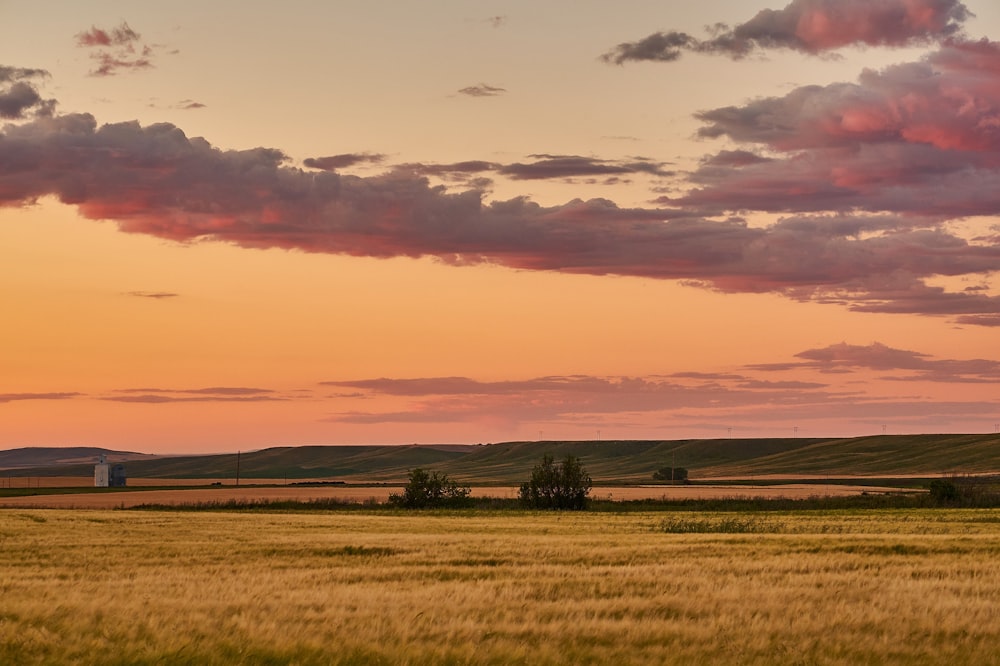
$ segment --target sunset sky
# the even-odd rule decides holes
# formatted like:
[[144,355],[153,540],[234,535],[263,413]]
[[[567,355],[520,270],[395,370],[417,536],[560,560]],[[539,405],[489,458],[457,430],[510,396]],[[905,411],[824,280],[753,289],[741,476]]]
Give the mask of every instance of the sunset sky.
[[637,0],[371,1],[246,3],[4,0],[0,13],[0,447],[89,445],[154,453],[221,452],[290,444],[471,443],[530,439],[657,439],[979,432],[1000,429],[1000,40],[1000,5],[994,0]]

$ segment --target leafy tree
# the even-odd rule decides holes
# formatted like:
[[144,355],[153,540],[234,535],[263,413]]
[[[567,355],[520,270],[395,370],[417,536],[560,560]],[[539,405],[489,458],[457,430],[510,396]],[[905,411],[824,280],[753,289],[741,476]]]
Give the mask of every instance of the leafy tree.
[[409,479],[402,493],[391,493],[388,502],[397,507],[414,509],[464,506],[468,505],[471,488],[464,486],[460,486],[446,475],[435,472],[428,472],[420,467],[409,471]]
[[586,508],[587,498],[592,486],[592,480],[577,458],[570,455],[557,465],[551,455],[545,455],[540,463],[533,470],[530,479],[521,485],[519,496],[521,501],[530,508],[545,509],[560,509],[581,510]]
[[940,504],[947,504],[957,502],[960,496],[956,484],[951,481],[943,479],[934,479],[929,485],[929,493],[934,502]]
[[689,471],[685,468],[679,467],[668,467],[670,466],[661,468],[652,475],[654,480],[665,481],[670,481],[686,483],[688,480]]

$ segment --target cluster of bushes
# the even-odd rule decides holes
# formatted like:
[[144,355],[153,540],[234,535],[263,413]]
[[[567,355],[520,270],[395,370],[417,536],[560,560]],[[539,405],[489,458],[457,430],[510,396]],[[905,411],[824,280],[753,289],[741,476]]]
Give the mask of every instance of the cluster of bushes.
[[[592,480],[577,458],[569,455],[557,465],[551,455],[545,455],[541,463],[533,469],[530,479],[521,485],[519,495],[520,503],[530,509],[582,510],[586,508]],[[390,505],[409,509],[466,507],[472,504],[471,487],[459,485],[445,474],[430,473],[420,468],[409,471],[408,481],[402,493],[394,493],[389,496]]]
[[[530,478],[521,484],[517,499],[489,497],[472,498],[470,486],[461,485],[444,474],[418,468],[410,471],[408,481],[402,492],[389,494],[389,506],[408,509],[453,508],[477,508],[489,510],[507,510],[521,508],[557,510],[636,511],[737,511],[742,512],[796,510],[901,509],[937,506],[959,508],[1000,508],[1000,477],[951,477],[932,480],[927,487],[928,493],[863,493],[857,496],[795,499],[781,498],[670,499],[666,498],[624,501],[590,500],[592,480],[578,458],[570,455],[558,462],[549,454],[532,470]],[[220,510],[255,511],[370,508],[379,504],[374,498],[361,504],[332,498],[322,498],[303,502],[296,500],[240,500],[216,501],[180,506],[142,505],[136,509],[187,510]],[[663,531],[754,531],[758,525],[737,523],[706,526],[681,521],[663,525]],[[688,472],[685,468],[662,467],[652,477],[660,481],[688,482]]]
[[468,506],[470,502],[471,488],[467,486],[460,486],[446,475],[435,472],[430,473],[420,468],[409,471],[409,480],[402,493],[393,493],[389,495],[389,503],[398,507],[412,509],[435,508],[455,508]]
[[519,499],[528,507],[538,509],[557,509],[582,510],[586,508],[588,496],[592,486],[592,479],[576,458],[568,455],[558,466],[551,455],[545,455],[541,463],[534,468],[530,479],[520,486]]
[[652,475],[653,479],[659,481],[663,481],[675,483],[689,483],[689,473],[687,469],[682,467],[668,467],[661,468]]
[[1000,486],[997,478],[967,477],[953,477],[932,480],[928,487],[930,499],[935,505],[942,506],[977,508],[1000,507]]

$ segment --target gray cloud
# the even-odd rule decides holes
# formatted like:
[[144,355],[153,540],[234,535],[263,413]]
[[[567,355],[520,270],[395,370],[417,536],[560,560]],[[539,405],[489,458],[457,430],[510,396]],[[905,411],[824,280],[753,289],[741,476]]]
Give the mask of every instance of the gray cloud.
[[104,401],[128,403],[158,404],[209,402],[225,402],[229,403],[283,401],[289,398],[278,395],[273,390],[245,387],[209,387],[197,389],[136,388],[116,391],[114,395],[99,398]]
[[698,40],[686,33],[675,31],[668,32],[656,32],[636,42],[622,43],[600,57],[607,63],[620,65],[630,61],[648,61],[671,62],[679,59],[682,55],[684,50],[689,50],[698,45]]
[[49,78],[49,74],[46,70],[0,66],[0,119],[18,120],[30,117],[50,117],[54,112],[56,100],[52,99],[43,99],[36,86],[36,81]]
[[613,161],[584,156],[536,154],[528,157],[536,158],[534,162],[526,163],[514,163],[500,166],[497,172],[514,180],[525,180],[567,178],[587,176],[607,176],[643,173],[658,176],[669,176],[675,172],[663,170],[664,164],[644,158],[636,158],[632,160]]
[[506,88],[492,86],[482,83],[480,84],[463,88],[458,91],[461,94],[473,97],[492,97],[501,95],[507,92]]
[[348,153],[314,158],[308,158],[303,161],[304,166],[311,168],[327,171],[333,171],[365,163],[374,164],[378,164],[384,161],[386,155],[373,153]]

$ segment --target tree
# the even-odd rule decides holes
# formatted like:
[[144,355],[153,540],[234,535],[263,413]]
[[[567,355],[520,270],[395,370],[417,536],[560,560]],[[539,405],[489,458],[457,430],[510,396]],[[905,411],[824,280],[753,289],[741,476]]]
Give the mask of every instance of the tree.
[[933,479],[929,485],[929,494],[936,504],[948,504],[957,502],[960,497],[958,487],[951,481],[943,479]]
[[540,463],[533,470],[530,479],[521,485],[519,496],[521,501],[530,508],[545,509],[560,509],[581,510],[586,508],[587,498],[592,486],[592,480],[577,458],[570,455],[557,465],[551,455],[545,455]]
[[667,466],[660,469],[652,475],[654,480],[665,481],[669,481],[687,483],[689,471],[685,468],[679,467],[671,467]]
[[409,479],[402,493],[391,493],[388,501],[396,507],[415,509],[464,506],[468,505],[471,488],[459,485],[445,474],[434,472],[429,473],[421,468],[417,468],[409,471]]

